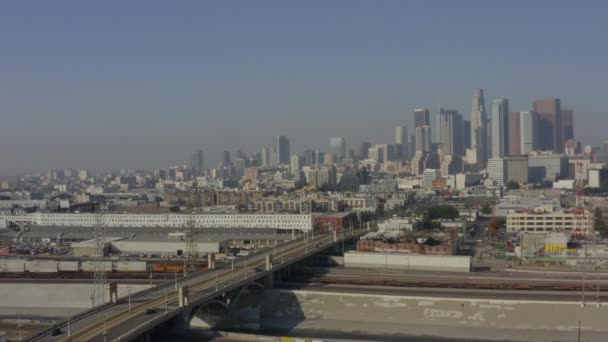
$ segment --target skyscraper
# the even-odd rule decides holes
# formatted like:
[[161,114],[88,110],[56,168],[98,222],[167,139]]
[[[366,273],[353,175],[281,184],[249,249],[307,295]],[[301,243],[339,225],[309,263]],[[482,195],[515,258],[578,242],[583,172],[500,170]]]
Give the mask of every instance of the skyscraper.
[[272,162],[272,157],[271,148],[268,146],[263,146],[261,152],[261,165],[264,166],[270,165]]
[[228,151],[223,151],[221,161],[224,166],[227,166],[231,164],[230,152]]
[[367,159],[369,158],[368,151],[371,146],[371,143],[367,141],[364,141],[359,144],[359,145],[357,153],[358,157],[362,159]]
[[461,157],[464,153],[463,124],[462,116],[455,110],[448,110],[441,108],[439,113],[437,125],[438,125],[438,136],[440,144],[442,144],[444,153],[453,157]]
[[203,168],[203,152],[202,150],[198,150],[192,154],[191,159],[191,168],[196,171],[200,172]]
[[288,138],[288,137],[280,135],[281,136],[277,136],[276,141],[276,151],[278,164],[286,164],[290,162],[290,142]]
[[538,118],[536,113],[526,111],[526,112],[519,112],[520,120],[520,154],[525,155],[529,154],[537,148],[538,142],[537,144],[538,139],[537,135],[538,129]]
[[504,98],[499,98],[492,101],[491,110],[491,123],[492,133],[491,135],[492,139],[491,144],[492,158],[502,158],[508,154],[508,148],[509,144],[508,140],[509,136],[508,131],[508,100]]
[[573,113],[574,109],[571,107],[562,107],[561,111],[563,131],[562,139],[565,142],[569,140],[574,139],[574,120]]
[[539,137],[538,146],[540,150],[551,150],[557,153],[562,153],[564,149],[563,131],[561,109],[561,101],[557,98],[550,98],[533,101],[533,110],[538,116],[539,132],[543,132]]
[[509,155],[520,155],[522,150],[521,145],[521,117],[520,112],[510,112],[508,118],[508,127],[509,145],[508,149]]
[[397,150],[396,152],[397,156],[396,155],[397,159],[402,160],[407,159],[409,152],[407,147],[408,145],[408,141],[407,126],[396,126],[395,131],[395,142]]
[[415,138],[415,142],[416,152],[430,152],[431,148],[431,139],[430,126],[422,126],[416,127]]
[[466,150],[471,148],[471,133],[470,135],[471,129],[471,121],[469,120],[463,120],[463,134],[464,144],[463,148]]
[[339,161],[343,160],[346,156],[346,142],[344,137],[331,137],[330,140],[330,153],[336,156],[337,160],[338,161]]
[[474,90],[472,103],[471,122],[471,147],[472,153],[469,154],[473,160],[468,160],[469,164],[476,164],[480,169],[485,167],[489,155],[488,150],[488,140],[487,117],[483,92],[483,89],[479,88]]
[[414,112],[415,128],[423,126],[430,126],[430,113],[429,109],[425,108],[421,108],[419,109],[415,109]]

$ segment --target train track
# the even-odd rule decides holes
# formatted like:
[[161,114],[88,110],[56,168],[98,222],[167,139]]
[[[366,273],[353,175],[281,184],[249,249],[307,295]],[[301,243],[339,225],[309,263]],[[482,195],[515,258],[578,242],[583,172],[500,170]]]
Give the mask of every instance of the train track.
[[558,278],[554,279],[488,276],[467,276],[455,275],[449,276],[443,275],[413,274],[381,273],[377,271],[367,272],[363,270],[357,271],[350,269],[339,269],[330,271],[323,269],[299,269],[288,279],[292,281],[322,284],[367,285],[374,286],[417,287],[492,290],[530,290],[553,291],[579,291],[583,289],[597,291],[608,291],[608,280],[589,277],[579,278]]
[[[88,341],[121,324],[143,314],[149,309],[153,310],[164,304],[168,306],[169,304],[174,305],[178,298],[178,292],[175,290],[167,290],[165,293],[143,303],[136,305],[129,310],[122,309],[106,320],[98,321],[95,323],[79,329],[69,337],[64,337],[59,341]],[[217,278],[205,280],[199,283],[190,286],[190,290],[191,296],[196,293],[212,288],[220,283],[227,283],[234,279],[245,279],[252,268],[257,274],[257,269],[265,266],[265,253],[255,257],[257,260],[243,266],[237,265],[234,270],[228,269],[221,270],[221,274],[217,273]],[[291,243],[295,246],[279,252],[279,255],[287,259],[300,254],[307,247],[299,243]],[[327,242],[332,237],[328,236],[324,236],[315,240],[315,246],[320,243]]]

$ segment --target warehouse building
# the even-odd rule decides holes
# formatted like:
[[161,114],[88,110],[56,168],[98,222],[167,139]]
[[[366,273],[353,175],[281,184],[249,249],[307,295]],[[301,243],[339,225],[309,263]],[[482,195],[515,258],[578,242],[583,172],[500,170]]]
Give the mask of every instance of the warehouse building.
[[593,234],[593,215],[589,212],[585,210],[585,216],[581,223],[582,227],[576,227],[577,223],[574,211],[559,210],[553,211],[548,211],[538,208],[533,210],[520,210],[510,211],[507,215],[507,232],[517,232],[540,233],[558,232],[575,233],[577,229],[581,229],[581,233],[589,234]]
[[[189,226],[189,221],[193,219],[195,228],[267,228],[291,230],[311,230],[313,226],[313,219],[311,214],[198,214],[194,215],[176,214],[120,214],[108,213],[101,216],[102,224],[107,227],[136,227],[181,228]],[[10,222],[26,222],[33,225],[46,226],[57,226],[68,227],[72,226],[89,227],[94,227],[98,218],[97,214],[67,213],[45,213],[37,212],[32,214],[22,215],[0,215],[0,228],[6,228]]]

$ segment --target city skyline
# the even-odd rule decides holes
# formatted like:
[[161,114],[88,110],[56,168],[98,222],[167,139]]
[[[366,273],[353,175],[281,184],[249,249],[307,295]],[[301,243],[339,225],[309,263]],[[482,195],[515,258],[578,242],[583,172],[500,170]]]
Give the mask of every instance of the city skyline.
[[[518,3],[507,6],[497,3],[463,2],[457,4],[413,2],[376,5],[363,3],[344,5],[322,2],[268,6],[213,4],[170,6],[152,2],[143,7],[128,3],[118,8],[101,5],[95,7],[59,1],[34,7],[18,3],[3,6],[0,35],[5,44],[0,69],[4,76],[0,99],[3,122],[0,126],[0,151],[3,175],[63,167],[102,169],[159,167],[185,162],[192,151],[204,149],[206,165],[215,165],[222,150],[254,152],[279,133],[291,137],[291,151],[326,149],[328,137],[343,136],[352,148],[362,141],[391,142],[395,125],[405,125],[414,133],[413,108],[428,107],[433,118],[440,107],[455,109],[469,120],[471,90],[482,86],[487,107],[495,97],[508,97],[510,111],[531,111],[533,100],[551,97],[561,98],[575,113],[576,137],[585,144],[597,145],[605,139],[603,125],[608,123],[601,90],[608,72],[603,59],[605,47],[599,43],[608,25],[600,15],[606,7],[603,1],[573,8],[565,2]],[[554,19],[539,27],[536,14],[540,11]],[[428,30],[416,30],[431,19],[439,24]],[[318,21],[314,26],[305,17],[314,13]],[[107,30],[107,22],[114,22],[113,29]],[[337,24],[336,14],[345,18]],[[124,13],[141,13],[135,18]],[[501,11],[500,19],[491,14]]]

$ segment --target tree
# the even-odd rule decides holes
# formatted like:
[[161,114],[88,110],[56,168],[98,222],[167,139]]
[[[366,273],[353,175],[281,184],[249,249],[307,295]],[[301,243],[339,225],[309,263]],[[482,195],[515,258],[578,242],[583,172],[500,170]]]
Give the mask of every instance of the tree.
[[481,209],[481,213],[487,215],[493,214],[492,213],[492,209],[489,204],[485,204]]
[[506,186],[506,188],[509,190],[518,190],[520,188],[520,184],[516,181],[512,180],[511,182],[510,180]]
[[497,231],[505,224],[505,220],[503,218],[495,217],[493,217],[488,226],[488,239],[492,240],[496,234]]
[[594,209],[594,230],[598,232],[603,236],[608,232],[608,225],[604,219],[603,217],[602,210],[598,207]]
[[435,206],[430,208],[425,211],[424,215],[425,219],[429,220],[446,219],[457,219],[459,216],[459,211],[454,207],[450,205],[441,205],[439,206]]

